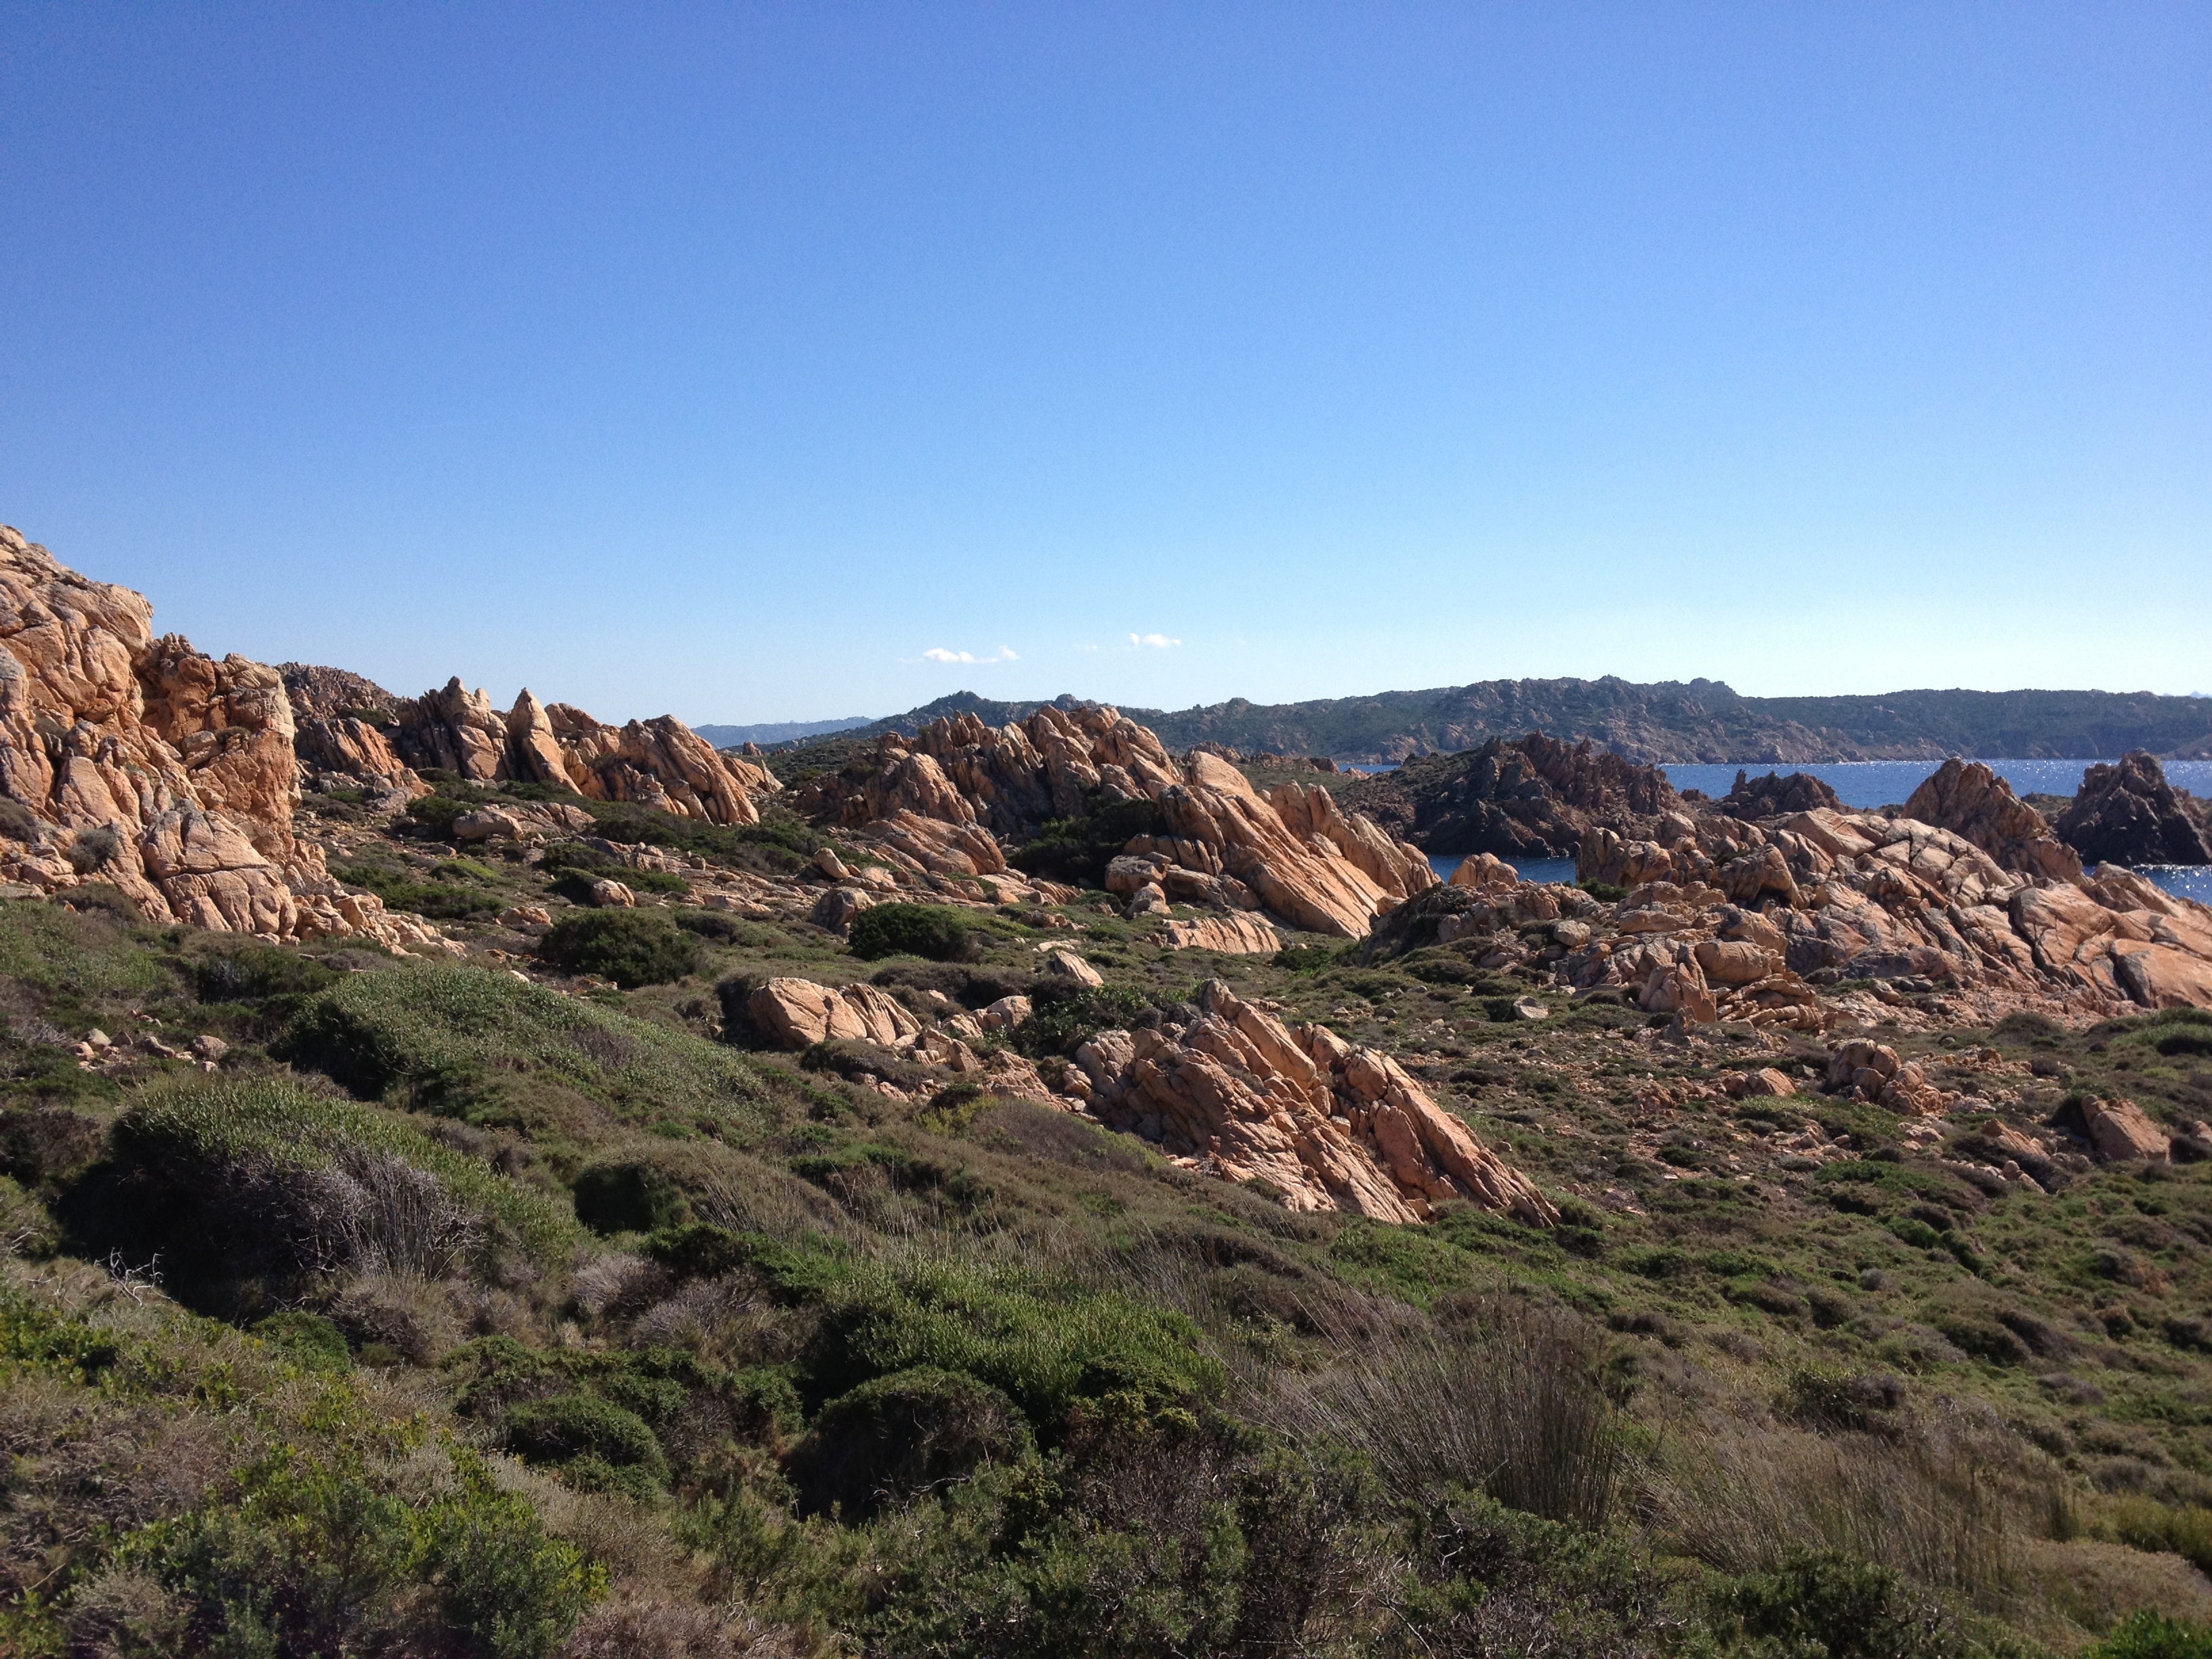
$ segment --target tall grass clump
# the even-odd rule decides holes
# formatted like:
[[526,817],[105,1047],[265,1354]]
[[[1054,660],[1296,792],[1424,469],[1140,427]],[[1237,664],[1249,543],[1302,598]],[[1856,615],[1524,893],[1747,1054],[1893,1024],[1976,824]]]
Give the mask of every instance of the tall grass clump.
[[1843,1554],[1882,1564],[1919,1585],[1995,1610],[2011,1595],[2018,1579],[2018,1547],[2022,1539],[2049,1531],[2058,1506],[2055,1478],[2031,1465],[2018,1444],[1979,1425],[1948,1417],[1905,1425],[1896,1433],[1823,1432],[1725,1415],[1674,1425],[1663,1437],[1650,1491],[1654,1521],[1681,1552],[1728,1573],[1774,1572],[1793,1553]]
[[1379,1332],[1372,1344],[1315,1374],[1285,1377],[1269,1408],[1279,1428],[1291,1434],[1328,1440],[1364,1454],[1394,1498],[1416,1504],[1451,1486],[1484,1492],[1513,1508],[1551,1520],[1596,1528],[1610,1518],[1632,1469],[1629,1435],[1599,1380],[1600,1347],[1592,1334],[1572,1316],[1502,1295],[1489,1299],[1462,1332]]

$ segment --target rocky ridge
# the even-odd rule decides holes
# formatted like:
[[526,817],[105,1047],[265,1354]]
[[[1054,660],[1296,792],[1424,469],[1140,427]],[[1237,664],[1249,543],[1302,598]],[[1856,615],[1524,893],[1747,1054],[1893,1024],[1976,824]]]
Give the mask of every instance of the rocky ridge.
[[293,813],[300,789],[292,710],[278,671],[234,655],[215,660],[178,635],[155,636],[152,606],[142,594],[77,575],[10,527],[0,526],[0,789],[10,811],[0,817],[0,879],[21,892],[54,893],[97,884],[121,892],[150,920],[276,937],[362,934],[394,949],[436,944],[437,931],[415,919],[387,915],[374,896],[349,892],[328,875],[318,848],[295,839]]
[[2053,825],[2054,832],[2084,859],[2124,864],[2212,864],[2212,805],[2171,787],[2154,756],[2136,750],[2113,764],[2090,767],[2073,802]]
[[1180,900],[1227,910],[1266,909],[1291,926],[1346,939],[1363,936],[1376,915],[1437,881],[1420,850],[1394,840],[1362,815],[1342,813],[1325,787],[1284,784],[1264,797],[1235,765],[1201,750],[1177,762],[1151,732],[1110,708],[1040,708],[1024,722],[992,728],[971,714],[933,723],[911,739],[884,734],[874,755],[796,791],[794,810],[848,830],[883,853],[934,873],[988,877],[1007,870],[1003,839],[1024,838],[1053,819],[1076,819],[1109,804],[1152,803],[1157,827],[1128,840],[1109,883],[1141,915]]

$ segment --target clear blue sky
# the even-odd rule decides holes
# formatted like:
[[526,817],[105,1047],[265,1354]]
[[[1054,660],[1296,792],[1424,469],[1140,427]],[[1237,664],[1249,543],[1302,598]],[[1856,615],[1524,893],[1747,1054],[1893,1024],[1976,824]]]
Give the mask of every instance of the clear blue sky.
[[1301,5],[0,5],[0,515],[85,571],[140,587],[204,648],[348,665],[406,692],[461,674],[504,702],[520,684],[600,714],[741,721],[890,712],[955,689],[1175,707],[1242,694],[1264,702],[1515,676],[1717,677],[1756,694],[2023,684],[2212,691],[2212,6],[2192,4]]

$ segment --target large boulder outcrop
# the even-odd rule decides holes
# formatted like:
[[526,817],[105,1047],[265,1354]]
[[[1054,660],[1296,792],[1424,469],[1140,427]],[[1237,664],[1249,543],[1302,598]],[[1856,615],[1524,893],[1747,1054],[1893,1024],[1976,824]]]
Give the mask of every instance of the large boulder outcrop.
[[1351,1047],[1319,1024],[1289,1028],[1215,980],[1204,988],[1201,1009],[1182,1026],[1104,1032],[1079,1050],[1079,1076],[1070,1079],[1099,1121],[1150,1139],[1186,1166],[1233,1181],[1265,1181],[1292,1210],[1348,1212],[1395,1223],[1424,1220],[1437,1205],[1460,1199],[1544,1226],[1556,1221],[1557,1211],[1532,1182],[1498,1158],[1460,1119],[1439,1107],[1399,1064],[1381,1051]]
[[1905,817],[1959,834],[2008,870],[2069,883],[2082,875],[2081,857],[2055,835],[2044,816],[2014,795],[2008,783],[1982,762],[1966,762],[1954,757],[1920,785],[1905,805]]
[[1843,804],[1832,788],[1815,775],[1798,771],[1786,775],[1773,772],[1753,780],[1745,769],[1739,769],[1729,793],[1713,804],[1718,811],[1735,817],[1755,819],[1820,809],[1839,810]]
[[236,655],[212,659],[177,635],[155,636],[151,605],[143,594],[81,576],[11,528],[0,526],[0,792],[13,809],[0,817],[0,878],[51,893],[96,881],[126,893],[151,920],[270,935],[366,934],[393,947],[436,939],[436,932],[419,921],[386,916],[375,898],[347,893],[325,872],[317,849],[295,840],[291,816],[301,794],[290,702],[280,672]]
[[2172,787],[2154,756],[2136,750],[2115,763],[2089,767],[2073,803],[2056,819],[2054,832],[2087,862],[2106,862],[2124,866],[2152,864],[2205,865],[2212,862],[2212,805]]
[[[520,781],[572,790],[588,799],[635,803],[672,814],[722,824],[744,825],[759,822],[756,799],[776,793],[781,786],[763,766],[720,752],[672,715],[611,726],[570,704],[544,704],[526,687],[508,710],[500,711],[483,690],[468,690],[457,677],[442,688],[396,702],[390,717],[388,748],[410,769],[441,770],[477,783]],[[311,740],[313,762],[363,778],[381,777],[387,757],[339,716],[320,720]]]
[[1264,797],[1233,763],[1201,750],[1177,763],[1151,732],[1109,707],[1046,707],[1022,722],[991,728],[971,714],[933,722],[910,738],[887,733],[872,757],[808,783],[793,805],[867,842],[908,869],[939,876],[990,875],[1006,868],[1001,838],[1025,838],[1049,820],[1085,817],[1113,803],[1152,803],[1157,829],[1129,838],[1109,871],[1109,882],[1148,913],[1180,901],[1232,911],[1262,907],[1291,926],[1351,939],[1366,933],[1375,916],[1437,881],[1425,856],[1358,814],[1343,812],[1322,787],[1287,785]]
[[1745,991],[1716,984],[1698,953],[1705,941],[1744,939],[1779,953],[1786,973],[1750,982],[1756,1000],[1775,1005],[1765,1020],[1815,1027],[1821,1019],[1807,983],[1810,979],[1917,981],[1939,985],[1984,1016],[2024,1007],[2069,1017],[2101,1017],[2133,1009],[2212,1005],[2212,910],[2164,892],[2143,878],[2108,865],[2083,873],[2063,847],[2035,832],[2041,820],[1981,768],[1964,763],[1939,775],[1917,800],[1960,827],[1822,808],[1757,823],[1710,813],[1668,845],[1630,839],[1602,825],[1594,829],[1577,864],[1582,880],[1630,888],[1589,941],[1557,965],[1558,976],[1583,991],[1620,986],[1656,1011],[1671,998],[1687,1018],[1703,1015],[1698,989],[1717,990],[1714,1014],[1734,1018]]
[[1409,761],[1395,772],[1350,786],[1343,803],[1373,818],[1387,835],[1440,854],[1491,853],[1503,859],[1573,857],[1594,823],[1647,834],[1656,819],[1682,811],[1682,801],[1662,771],[1594,748],[1588,739],[1572,744],[1533,732],[1520,739],[1493,738],[1477,750]]

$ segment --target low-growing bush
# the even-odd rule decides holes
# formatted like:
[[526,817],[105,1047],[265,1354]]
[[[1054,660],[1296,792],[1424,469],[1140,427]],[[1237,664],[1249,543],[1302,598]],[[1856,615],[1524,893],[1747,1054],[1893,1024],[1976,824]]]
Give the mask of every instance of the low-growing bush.
[[226,1298],[224,1285],[281,1287],[332,1269],[434,1277],[482,1267],[509,1250],[548,1256],[574,1237],[574,1227],[544,1199],[471,1158],[429,1139],[390,1114],[273,1081],[181,1085],[136,1104],[116,1124],[113,1176],[78,1188],[71,1213],[80,1231],[118,1239],[141,1251],[161,1251],[173,1283]]
[[683,1194],[667,1174],[647,1163],[625,1162],[590,1165],[579,1173],[572,1185],[578,1218],[598,1233],[607,1234],[626,1231],[649,1232],[675,1225],[684,1218],[686,1207]]
[[2084,1651],[2081,1659],[2212,1659],[2212,1626],[2169,1618],[2155,1611],[2146,1609],[2135,1613],[2100,1642]]
[[122,1565],[144,1571],[179,1598],[186,1640],[179,1651],[267,1656],[430,1650],[465,1659],[544,1659],[568,1636],[584,1608],[605,1595],[608,1575],[569,1544],[548,1536],[526,1499],[497,1489],[480,1459],[455,1449],[456,1489],[423,1501],[382,1488],[357,1463],[281,1450],[246,1472],[236,1494],[132,1534],[119,1553]]
[[529,1462],[558,1466],[584,1486],[636,1491],[641,1483],[649,1488],[665,1486],[670,1475],[666,1458],[653,1431],[639,1416],[597,1394],[578,1392],[523,1402],[507,1410],[501,1426],[507,1447]]
[[972,929],[964,912],[948,907],[902,902],[875,905],[854,916],[848,929],[848,944],[854,954],[867,961],[896,955],[914,955],[940,962],[956,962],[973,957],[975,948]]
[[1774,1646],[1768,1650],[1809,1659],[1950,1659],[1959,1649],[1942,1607],[1910,1591],[1893,1572],[1866,1559],[1836,1552],[1790,1553],[1771,1571],[1748,1576],[1722,1591],[1716,1601],[1720,1627]]
[[1013,1047],[1032,1060],[1071,1055],[1085,1042],[1104,1030],[1128,1027],[1151,1010],[1152,1005],[1141,994],[1120,987],[1087,988],[1070,980],[1040,979],[1031,988],[1032,1015],[1012,1032]]
[[561,917],[539,940],[538,955],[565,972],[594,975],[611,980],[625,988],[676,981],[697,971],[701,960],[698,942],[663,915],[621,909],[590,910]]
[[248,943],[230,945],[193,961],[190,970],[194,988],[201,1001],[210,1003],[261,1000],[270,997],[311,994],[325,988],[341,976],[337,970],[295,951]]
[[865,1519],[884,1504],[899,1502],[965,1478],[984,1462],[1017,1463],[1034,1455],[1034,1438],[1013,1403],[1002,1391],[963,1374],[918,1367],[875,1379],[826,1404],[787,1463],[805,1513],[838,1510],[848,1522]]
[[345,1370],[353,1362],[346,1338],[336,1322],[325,1316],[306,1311],[289,1311],[265,1317],[252,1326],[252,1334],[320,1369]]
[[325,1072],[358,1097],[397,1098],[423,1110],[499,1116],[547,1092],[574,1091],[636,1121],[738,1113],[755,1121],[770,1115],[771,1099],[753,1067],[726,1048],[502,975],[465,967],[436,965],[351,975],[308,1002],[272,1048],[276,1057]]

